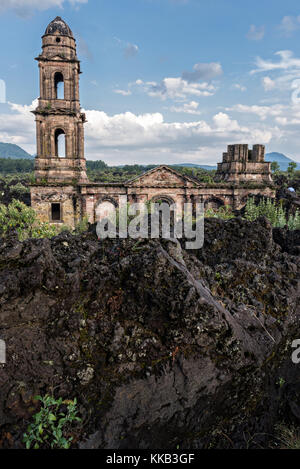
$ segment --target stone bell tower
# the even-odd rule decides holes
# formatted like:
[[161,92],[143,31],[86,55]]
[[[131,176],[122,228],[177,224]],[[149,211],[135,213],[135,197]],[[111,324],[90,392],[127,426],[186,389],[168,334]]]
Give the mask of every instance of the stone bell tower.
[[36,119],[37,141],[37,156],[35,162],[35,176],[37,182],[51,183],[68,182],[78,183],[87,181],[86,170],[86,162],[84,156],[84,132],[85,114],[81,113],[79,97],[79,87],[80,63],[77,57],[76,48],[76,42],[70,27],[58,16],[48,26],[42,38],[42,52],[37,58],[40,74],[40,95],[38,107],[34,112]]
[[37,109],[33,112],[36,118],[37,144],[37,155],[35,159],[35,183],[31,184],[31,204],[41,221],[57,225],[64,224],[74,228],[83,215],[82,188],[88,181],[86,173],[86,161],[84,155],[84,132],[85,114],[81,113],[79,97],[79,86],[80,64],[76,52],[76,43],[70,27],[58,16],[48,26],[42,38],[42,53],[35,59],[39,62],[40,82],[40,96]]

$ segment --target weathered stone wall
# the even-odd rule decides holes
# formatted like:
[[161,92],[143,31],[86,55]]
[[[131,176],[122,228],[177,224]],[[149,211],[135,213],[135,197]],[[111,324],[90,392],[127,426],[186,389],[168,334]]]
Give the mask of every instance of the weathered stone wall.
[[[128,203],[135,203],[153,201],[160,199],[166,200],[183,208],[183,203],[204,203],[205,208],[215,208],[225,205],[231,206],[235,209],[241,209],[245,204],[249,195],[256,195],[260,194],[271,198],[275,198],[275,190],[271,187],[262,186],[245,188],[234,186],[230,184],[216,184],[210,187],[205,187],[204,185],[187,180],[179,174],[176,176],[170,169],[171,177],[170,176],[171,184],[166,178],[162,181],[161,174],[162,170],[159,168],[156,169],[144,175],[133,182],[126,183],[118,185],[98,184],[80,185],[80,189],[82,208],[82,213],[86,215],[90,223],[95,223],[97,220],[96,214],[97,208],[102,202],[110,202],[117,207],[119,206],[119,196],[126,196]],[[164,167],[163,174],[165,175],[166,171]]]
[[[63,224],[75,229],[76,223],[80,220],[81,212],[81,204],[78,196],[77,189],[72,186],[38,186],[36,185],[31,187],[31,205],[36,212],[40,221],[45,222],[51,222],[51,224],[59,225]],[[51,218],[51,203],[57,203],[61,204],[61,212],[62,216],[60,221],[53,221]]]
[[218,164],[217,178],[221,181],[235,182],[254,181],[268,183],[272,183],[271,163],[264,161],[265,153],[265,149],[264,145],[254,145],[252,150],[248,150],[248,145],[229,145],[226,153],[223,153],[223,162]]

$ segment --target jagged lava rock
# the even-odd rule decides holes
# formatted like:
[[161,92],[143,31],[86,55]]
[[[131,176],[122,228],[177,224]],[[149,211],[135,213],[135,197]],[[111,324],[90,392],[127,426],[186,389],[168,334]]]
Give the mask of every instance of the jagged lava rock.
[[[299,254],[299,233],[275,232],[265,218],[252,223],[240,219],[226,221],[211,219],[205,221],[205,244],[201,250],[185,251],[183,242],[164,240],[108,240],[99,242],[92,232],[77,237],[64,233],[50,240],[28,240],[22,243],[13,237],[0,240],[0,337],[7,342],[7,364],[0,368],[0,446],[22,447],[22,435],[37,408],[34,396],[51,392],[65,398],[77,397],[83,422],[75,441],[80,448],[184,448],[239,448],[267,446],[275,424],[281,421],[297,422],[300,391],[297,366],[291,362],[291,342],[300,337],[299,310]],[[284,380],[284,386],[277,385],[280,378]]]

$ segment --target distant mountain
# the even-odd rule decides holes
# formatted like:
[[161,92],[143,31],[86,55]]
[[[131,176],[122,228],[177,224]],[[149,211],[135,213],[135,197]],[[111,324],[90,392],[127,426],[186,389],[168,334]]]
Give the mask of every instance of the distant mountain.
[[18,145],[6,143],[1,143],[0,141],[0,158],[22,159],[32,159],[35,158],[20,147]]
[[[288,169],[289,163],[294,162],[294,161],[290,158],[281,153],[274,152],[266,154],[265,159],[265,161],[270,162],[276,162],[279,164],[280,168],[282,171],[286,171]],[[297,163],[297,169],[300,169],[300,163]]]
[[[272,153],[268,153],[265,157],[265,161],[270,162],[276,162],[279,164],[280,168],[282,171],[286,171],[288,169],[289,163],[293,162],[295,161],[281,153],[273,152]],[[218,166],[198,165],[199,164],[183,163],[185,164],[179,164],[175,166],[200,168],[210,171],[208,170],[216,170]],[[300,163],[297,163],[297,169],[300,170]]]

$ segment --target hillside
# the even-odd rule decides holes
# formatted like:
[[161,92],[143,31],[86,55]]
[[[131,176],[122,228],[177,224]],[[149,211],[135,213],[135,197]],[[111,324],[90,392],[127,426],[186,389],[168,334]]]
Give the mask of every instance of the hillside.
[[[290,163],[295,161],[281,153],[275,152],[270,153],[266,154],[265,159],[268,162],[276,162],[279,164],[280,168],[282,171],[286,171],[287,170]],[[300,163],[297,163],[297,169],[300,169]]]
[[28,153],[20,147],[18,145],[7,143],[0,142],[0,158],[22,159],[33,159],[33,156]]

